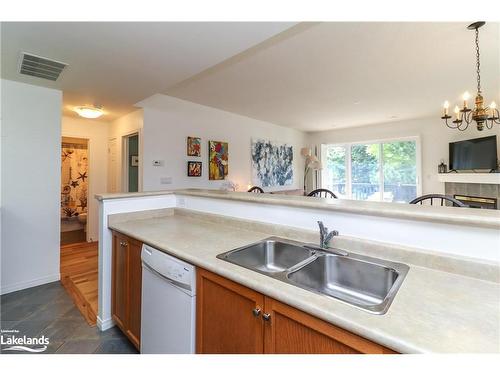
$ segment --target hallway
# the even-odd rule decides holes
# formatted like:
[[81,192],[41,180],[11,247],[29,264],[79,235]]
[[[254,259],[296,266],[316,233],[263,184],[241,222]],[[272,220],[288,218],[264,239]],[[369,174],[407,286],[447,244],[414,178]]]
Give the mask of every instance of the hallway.
[[87,322],[91,326],[95,326],[98,309],[98,242],[89,243],[85,242],[81,243],[61,246],[61,255],[60,264],[61,282],[79,310]]

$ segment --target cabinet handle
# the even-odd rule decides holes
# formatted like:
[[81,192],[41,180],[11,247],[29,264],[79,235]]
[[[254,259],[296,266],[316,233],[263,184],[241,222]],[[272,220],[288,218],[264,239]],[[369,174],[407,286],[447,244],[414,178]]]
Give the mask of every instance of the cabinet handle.
[[261,309],[257,307],[253,309],[252,312],[255,317],[258,317],[260,315],[261,311]]
[[268,313],[266,313],[262,315],[262,318],[266,321],[270,321],[271,319],[271,315]]
[[120,246],[125,247],[127,246],[127,243],[125,242],[120,242]]

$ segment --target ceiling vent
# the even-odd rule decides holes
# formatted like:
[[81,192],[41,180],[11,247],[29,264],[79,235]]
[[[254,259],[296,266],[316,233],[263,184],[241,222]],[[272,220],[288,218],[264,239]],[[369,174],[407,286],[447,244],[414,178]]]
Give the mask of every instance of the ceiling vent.
[[26,75],[37,77],[53,81],[56,81],[67,64],[53,60],[38,56],[26,53],[22,53],[21,58],[19,69],[19,73]]

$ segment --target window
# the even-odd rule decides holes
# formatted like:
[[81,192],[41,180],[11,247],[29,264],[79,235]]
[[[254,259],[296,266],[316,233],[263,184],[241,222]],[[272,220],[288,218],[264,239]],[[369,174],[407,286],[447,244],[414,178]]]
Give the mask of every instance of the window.
[[338,145],[322,145],[322,157],[324,168],[322,172],[322,186],[332,191],[340,198],[375,201],[398,202],[408,202],[417,196],[419,190],[418,181],[417,154],[417,143],[416,139],[360,143]]

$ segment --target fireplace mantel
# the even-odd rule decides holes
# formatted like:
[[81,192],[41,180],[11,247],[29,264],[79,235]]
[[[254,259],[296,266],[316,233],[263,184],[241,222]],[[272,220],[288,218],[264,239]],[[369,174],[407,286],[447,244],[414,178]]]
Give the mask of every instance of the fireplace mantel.
[[447,173],[445,174],[438,174],[438,178],[440,182],[464,183],[475,184],[487,184],[500,185],[500,173]]

